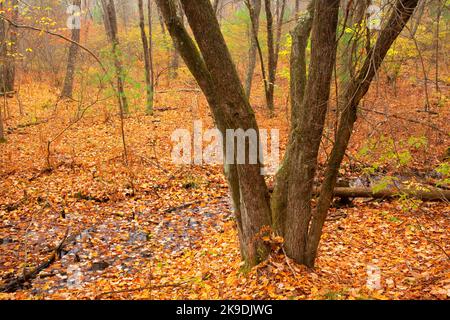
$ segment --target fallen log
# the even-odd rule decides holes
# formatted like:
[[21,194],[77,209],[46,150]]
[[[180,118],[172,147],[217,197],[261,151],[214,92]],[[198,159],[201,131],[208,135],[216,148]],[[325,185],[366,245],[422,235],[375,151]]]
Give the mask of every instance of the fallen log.
[[[363,198],[386,199],[399,198],[402,194],[412,198],[416,198],[425,201],[450,201],[450,190],[446,190],[434,188],[429,190],[407,189],[399,188],[401,189],[386,189],[379,191],[375,192],[370,188],[338,187],[334,189],[334,196],[342,198]],[[320,194],[320,188],[316,188],[313,192],[317,195]]]
[[[393,199],[398,198],[404,195],[424,201],[450,201],[450,190],[435,188],[425,190],[404,188],[394,189],[386,189],[375,192],[370,188],[346,187],[336,187],[334,190],[334,197],[345,199],[354,198],[362,198],[385,199]],[[320,195],[320,188],[315,187],[313,191],[314,195],[316,196]],[[274,192],[272,185],[269,189],[270,193]]]

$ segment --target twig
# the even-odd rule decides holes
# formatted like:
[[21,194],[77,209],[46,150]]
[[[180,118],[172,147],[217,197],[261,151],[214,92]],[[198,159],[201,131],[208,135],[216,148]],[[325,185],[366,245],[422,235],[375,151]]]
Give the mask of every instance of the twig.
[[184,282],[168,284],[157,285],[141,287],[140,288],[126,289],[114,291],[104,292],[96,296],[96,300],[103,296],[108,295],[124,293],[138,292],[139,291],[150,290],[157,289],[168,288],[172,287],[173,288],[182,286],[189,283],[189,281],[184,281]]
[[445,135],[449,134],[447,133],[436,126],[432,124],[425,123],[417,120],[403,117],[396,114],[387,114],[384,112],[377,111],[364,108],[359,108],[362,110],[368,112],[374,113],[376,114],[385,116],[389,118],[390,117],[421,125],[426,126]]
[[61,254],[63,248],[66,243],[70,242],[70,239],[74,239],[75,236],[68,237],[69,229],[67,229],[65,234],[63,238],[53,251],[52,253],[46,260],[31,271],[27,272],[20,276],[15,277],[14,279],[0,286],[0,292],[7,292],[11,293],[21,289],[28,282],[36,278],[39,273],[43,270],[49,267]]
[[284,248],[284,246],[281,247],[285,257],[286,262],[288,266],[293,274],[295,278],[297,278],[297,274],[296,272],[289,261],[289,258]]

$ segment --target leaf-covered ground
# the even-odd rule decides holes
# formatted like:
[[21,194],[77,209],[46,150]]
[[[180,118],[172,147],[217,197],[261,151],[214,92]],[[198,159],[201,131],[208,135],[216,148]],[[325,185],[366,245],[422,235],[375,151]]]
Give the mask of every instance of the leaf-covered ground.
[[[8,143],[0,145],[0,277],[3,283],[42,263],[67,235],[71,240],[57,260],[17,292],[0,294],[1,299],[359,299],[446,299],[450,297],[450,234],[450,208],[448,203],[406,203],[402,201],[373,201],[369,199],[355,200],[351,206],[333,207],[326,225],[316,268],[310,271],[284,257],[281,239],[268,239],[274,249],[270,259],[247,274],[242,273],[236,230],[226,184],[220,167],[174,166],[170,160],[170,134],[178,127],[190,129],[195,119],[203,119],[206,127],[213,125],[204,100],[195,93],[158,95],[155,116],[134,113],[125,120],[125,127],[129,157],[127,166],[123,164],[120,128],[113,103],[100,102],[86,111],[82,119],[74,121],[78,104],[65,102],[55,103],[57,94],[44,85],[31,85],[20,103],[29,107],[25,116],[18,117],[18,103],[13,99],[8,101],[12,116],[7,121]],[[430,171],[443,156],[448,137],[421,125],[364,112],[348,154],[356,155],[369,136],[391,135],[398,141],[410,135],[413,128],[417,135],[426,134],[430,137],[429,149],[416,151],[409,166]],[[388,103],[383,97],[366,99],[373,110],[385,111],[427,121],[427,117],[410,108],[416,104],[420,88],[404,85],[402,98]],[[270,118],[265,114],[263,100],[254,102],[262,128],[279,128],[283,148],[286,143],[288,120],[282,102],[277,117]],[[448,111],[443,108],[439,117],[431,120],[433,124],[448,132]],[[341,173],[347,176],[357,176],[348,162]],[[378,275],[379,283],[370,284],[372,274]]]

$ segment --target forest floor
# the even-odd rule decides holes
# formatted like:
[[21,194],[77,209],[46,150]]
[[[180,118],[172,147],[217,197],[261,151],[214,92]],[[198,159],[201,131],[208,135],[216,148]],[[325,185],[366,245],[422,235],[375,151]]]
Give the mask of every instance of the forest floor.
[[[86,111],[81,119],[74,118],[77,108],[85,108],[73,102],[57,102],[57,93],[45,84],[30,83],[21,91],[20,102],[26,109],[23,116],[19,116],[19,103],[16,97],[8,100],[9,116],[6,123],[8,143],[0,145],[0,285],[32,269],[48,259],[62,240],[70,238],[55,261],[15,292],[0,293],[0,299],[448,299],[450,295],[450,206],[444,202],[415,202],[356,199],[351,205],[332,207],[324,232],[316,267],[310,270],[286,258],[278,238],[270,239],[273,249],[270,259],[247,274],[242,273],[235,225],[226,184],[220,167],[200,166],[176,166],[171,161],[170,134],[179,127],[191,129],[193,120],[202,119],[206,128],[213,125],[204,99],[196,93],[158,94],[153,117],[135,112],[124,120],[129,164],[124,165],[120,122],[115,114],[113,101],[99,102]],[[371,136],[378,142],[385,134],[399,143],[413,132],[428,138],[427,150],[414,150],[411,161],[404,169],[386,166],[384,173],[409,175],[411,181],[420,177],[433,180],[432,171],[442,159],[449,144],[448,135],[416,122],[427,123],[449,133],[450,110],[437,106],[439,117],[419,112],[421,85],[412,86],[408,80],[399,82],[400,99],[388,99],[380,93],[373,93],[365,100],[364,108],[380,113],[363,112],[349,151],[350,157],[356,157]],[[255,99],[254,104],[262,128],[280,128],[281,146],[285,148],[288,129],[288,113],[282,101],[275,117],[268,117],[262,101]],[[342,169],[342,175],[351,178],[361,178],[363,158],[350,159]],[[416,121],[404,121],[380,114],[387,112]],[[381,154],[371,153],[369,161],[375,161]],[[390,87],[382,86],[380,90],[392,95]],[[324,141],[324,151],[330,146]]]

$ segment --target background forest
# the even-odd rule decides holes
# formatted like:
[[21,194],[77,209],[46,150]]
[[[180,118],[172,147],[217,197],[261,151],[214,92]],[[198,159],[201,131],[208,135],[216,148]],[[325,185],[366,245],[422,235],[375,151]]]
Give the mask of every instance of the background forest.
[[[448,299],[450,295],[450,215],[449,0],[337,1],[335,37],[327,37],[323,32],[328,11],[313,12],[328,1],[264,0],[167,1],[135,0],[0,0],[0,299]],[[221,125],[208,88],[192,70],[175,32],[182,29],[197,40],[194,47],[201,53],[214,85],[232,98],[240,88],[232,77],[221,80],[239,88],[235,91],[221,88],[220,72],[234,74],[225,55],[223,69],[214,74],[214,64],[226,50],[207,51],[214,32],[195,15],[195,5],[203,6],[205,18],[213,11],[243,88],[241,98],[248,101],[259,128],[280,130],[280,155],[290,154],[282,163],[285,170],[294,162],[295,124],[308,133],[308,98],[325,99],[328,107],[323,111],[323,127],[317,138],[299,139],[299,150],[317,141],[317,164],[310,179],[297,188],[293,177],[302,175],[293,168],[283,181],[283,171],[251,184],[236,165],[240,181],[242,199],[272,196],[268,209],[273,229],[257,228],[246,240],[246,226],[234,212],[253,211],[237,204],[233,181],[221,166],[173,164],[171,134],[179,128],[192,130],[194,121],[202,120],[205,129]],[[367,92],[354,107],[356,123],[342,127],[348,107],[342,103],[364,67],[371,68],[370,56],[399,5],[410,5],[412,10],[374,74]],[[285,221],[275,219],[284,195],[298,196],[319,212],[324,203],[323,229],[306,234],[318,242],[314,249],[305,244],[305,254],[297,249],[298,241],[289,229],[291,201],[287,205]],[[319,38],[336,45],[334,62],[328,65],[330,78],[312,66],[327,67],[329,46],[316,50]],[[350,139],[337,166],[329,165],[345,128]],[[328,178],[330,188],[328,206],[325,192]],[[255,193],[260,185],[267,185],[267,192]],[[310,207],[311,227],[317,216]],[[287,179],[292,187],[280,191]],[[326,174],[335,169],[337,180]],[[203,25],[205,44],[199,37]],[[305,161],[300,155],[294,166]]]

